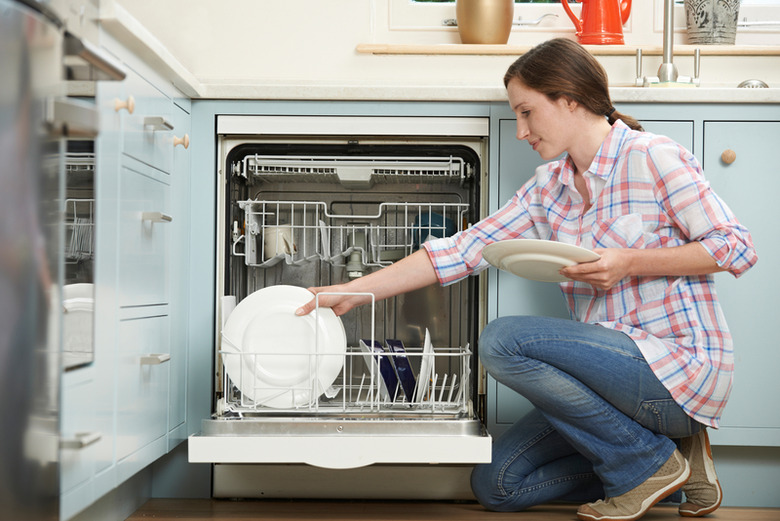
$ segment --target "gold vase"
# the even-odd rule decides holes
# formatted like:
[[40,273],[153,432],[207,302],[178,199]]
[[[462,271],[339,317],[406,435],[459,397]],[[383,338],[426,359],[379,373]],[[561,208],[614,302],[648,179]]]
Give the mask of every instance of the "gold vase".
[[456,0],[456,17],[458,25],[458,29],[462,43],[467,44],[507,44],[512,27],[514,6],[514,0]]

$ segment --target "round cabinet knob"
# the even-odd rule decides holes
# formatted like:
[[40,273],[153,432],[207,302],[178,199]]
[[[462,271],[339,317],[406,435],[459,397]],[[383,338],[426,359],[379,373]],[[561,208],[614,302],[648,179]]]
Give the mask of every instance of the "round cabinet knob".
[[123,109],[127,110],[129,114],[133,114],[135,106],[135,102],[134,98],[131,94],[126,100],[115,99],[114,102],[115,107],[115,111],[118,112]]
[[173,141],[174,147],[180,145],[181,145],[186,149],[188,149],[190,143],[190,139],[188,134],[183,135],[185,136],[181,137],[174,136]]
[[721,155],[721,158],[722,162],[728,165],[732,164],[736,159],[736,152],[730,149],[726,149]]

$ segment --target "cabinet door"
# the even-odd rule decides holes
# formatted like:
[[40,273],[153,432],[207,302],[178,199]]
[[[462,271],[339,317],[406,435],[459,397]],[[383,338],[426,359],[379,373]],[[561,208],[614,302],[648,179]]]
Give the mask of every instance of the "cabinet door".
[[[550,316],[568,318],[569,313],[558,285],[529,280],[490,267],[489,275],[498,279],[495,288],[496,312],[490,314],[490,319],[502,316],[525,315]],[[499,151],[497,170],[491,172],[497,176],[497,201],[491,201],[490,210],[494,211],[510,199],[519,188],[534,174],[535,168],[543,163],[539,155],[525,142],[519,142],[516,138],[516,119],[500,119],[498,126]],[[488,429],[494,437],[498,436],[505,430],[532,409],[532,405],[524,398],[489,376],[487,388],[487,400],[488,405],[487,418]]]
[[[722,428],[713,434],[713,443],[736,445],[780,445],[780,409],[777,405],[777,398],[780,394],[780,380],[777,376],[777,369],[780,365],[780,342],[774,328],[778,321],[776,302],[780,289],[780,280],[775,271],[780,262],[780,244],[771,210],[777,204],[776,197],[780,190],[780,178],[772,151],[780,138],[780,122],[760,122],[704,122],[704,170],[712,186],[752,234],[759,258],[757,265],[736,280],[731,274],[717,274],[716,287],[723,310],[734,339],[735,365],[734,387],[722,419]],[[734,150],[737,158],[727,165],[720,157],[725,150]]]
[[63,518],[67,518],[91,502],[94,494],[91,481],[96,469],[97,449],[103,435],[98,425],[95,410],[95,394],[96,390],[92,367],[83,367],[63,373],[62,379],[62,407],[60,413],[61,424],[60,471],[60,509]]
[[119,255],[119,304],[124,307],[165,304],[169,303],[169,272],[171,227],[174,217],[171,212],[169,180],[158,171],[131,160],[124,159],[120,176]]
[[[521,315],[555,316],[568,318],[569,314],[563,297],[557,284],[545,283],[521,278],[504,271],[494,270],[494,274],[498,279],[498,316]],[[536,152],[525,142],[518,142],[515,137],[515,120],[501,119],[499,127],[500,151],[498,170],[498,200],[495,206],[491,205],[491,209],[496,209],[510,199],[514,194],[534,173],[536,167],[544,163]]]
[[[118,327],[117,419],[117,438],[116,449],[118,461],[127,458],[157,439],[165,436],[167,429],[168,394],[170,351],[170,324],[168,315],[121,320]],[[143,462],[149,464],[152,460]],[[155,454],[155,458],[162,454]]]
[[172,118],[174,107],[173,102],[155,87],[132,69],[128,67],[128,75],[125,81],[125,90],[128,97],[132,97],[134,101],[134,108],[132,113],[124,113],[124,134],[123,152],[127,155],[167,173],[171,171],[173,163],[173,135],[174,127]]
[[189,235],[190,191],[190,153],[189,144],[190,114],[176,105],[173,120],[175,128],[174,135],[182,140],[174,149],[174,166],[171,178],[172,193],[171,202],[175,219],[172,223],[171,282],[171,297],[170,314],[172,327],[171,332],[171,351],[168,431],[169,435],[169,450],[187,438],[186,414],[187,366],[189,340],[188,336],[189,270],[190,239]]
[[642,119],[641,124],[646,131],[669,137],[683,146],[689,151],[695,154],[694,147],[694,126],[692,121],[666,121]]

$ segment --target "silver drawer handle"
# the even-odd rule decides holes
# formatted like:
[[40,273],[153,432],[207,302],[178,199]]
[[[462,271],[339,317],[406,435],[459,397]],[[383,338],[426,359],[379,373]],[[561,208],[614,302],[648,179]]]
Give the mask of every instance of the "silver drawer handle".
[[83,432],[81,433],[76,433],[74,438],[60,440],[60,447],[64,449],[82,449],[97,442],[102,438],[102,434],[99,432]]
[[66,30],[64,40],[65,44],[63,53],[67,56],[78,56],[88,67],[71,67],[70,70],[73,76],[68,79],[87,81],[119,81],[124,80],[127,74],[121,64],[116,61],[106,53],[89,42],[78,37]]
[[97,109],[92,105],[81,100],[64,98],[48,98],[45,105],[46,121],[50,135],[54,137],[96,137],[99,130],[99,117]]
[[170,354],[149,354],[141,357],[140,361],[141,365],[158,365],[169,361],[171,357]]
[[173,124],[168,121],[163,117],[155,116],[144,117],[144,127],[156,131],[172,131],[174,128]]
[[153,223],[159,223],[172,222],[173,218],[172,216],[161,212],[142,212],[142,221],[149,221]]

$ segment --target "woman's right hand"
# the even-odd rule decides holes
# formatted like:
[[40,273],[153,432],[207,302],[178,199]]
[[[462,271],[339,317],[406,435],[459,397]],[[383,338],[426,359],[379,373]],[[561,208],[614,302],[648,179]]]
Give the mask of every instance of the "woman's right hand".
[[[319,303],[319,307],[324,307],[331,308],[336,315],[340,316],[354,308],[371,302],[371,296],[366,294],[358,295],[329,295],[320,295],[318,299],[314,298],[303,306],[296,310],[296,315],[302,316],[311,313],[317,305],[317,299]],[[322,293],[346,293],[350,291],[345,285],[335,285],[331,286],[315,287],[306,288],[315,295]]]

